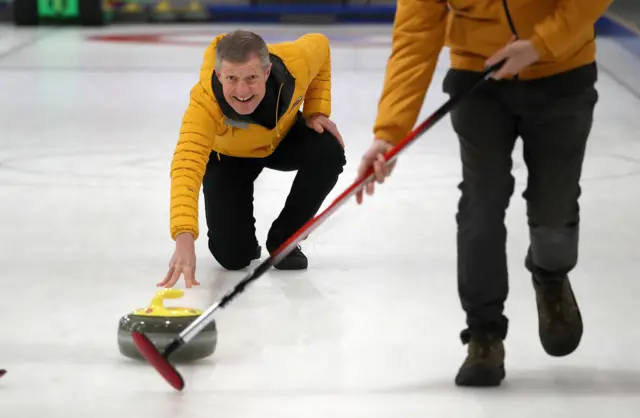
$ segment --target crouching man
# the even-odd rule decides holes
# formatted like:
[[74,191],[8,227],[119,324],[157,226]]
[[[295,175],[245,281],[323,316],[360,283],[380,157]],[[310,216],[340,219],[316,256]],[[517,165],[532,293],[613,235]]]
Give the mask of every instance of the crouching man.
[[[329,119],[331,111],[331,65],[329,40],[322,34],[308,34],[293,41],[267,45],[259,35],[246,31],[236,31],[215,38],[205,52],[199,80],[191,90],[190,102],[183,118],[179,137],[171,165],[170,233],[176,245],[167,276],[157,286],[172,287],[184,275],[187,288],[199,284],[195,277],[196,264],[195,241],[199,236],[198,215],[199,192],[202,185],[207,226],[208,248],[220,265],[229,270],[244,269],[253,260],[260,258],[262,249],[257,240],[253,210],[254,182],[265,168],[282,171],[297,171],[284,206],[271,226],[266,241],[266,250],[272,253],[302,226],[315,215],[334,186],[346,163],[343,140],[334,123]],[[283,270],[307,269],[307,259],[299,247],[274,267]]]

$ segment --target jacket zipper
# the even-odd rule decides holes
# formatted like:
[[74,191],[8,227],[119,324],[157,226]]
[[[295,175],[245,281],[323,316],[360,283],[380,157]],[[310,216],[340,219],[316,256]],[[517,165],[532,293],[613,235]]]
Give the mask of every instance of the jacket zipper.
[[518,35],[514,24],[512,20],[508,5],[507,0],[502,0],[503,6],[507,19],[510,28],[513,34],[518,38]]
[[[508,23],[511,31],[516,38],[517,39],[519,38],[518,34],[511,16],[508,5],[508,0],[502,0],[503,7],[505,12]],[[518,78],[518,74],[515,74],[514,79],[517,80]]]
[[[278,117],[279,107],[279,103],[281,95],[281,92],[284,84],[282,82],[279,87],[277,99],[276,103],[275,120],[275,130],[276,128],[277,139],[280,139],[280,135],[281,133],[279,125]],[[272,142],[271,144],[271,149],[272,153],[274,150],[274,146]]]

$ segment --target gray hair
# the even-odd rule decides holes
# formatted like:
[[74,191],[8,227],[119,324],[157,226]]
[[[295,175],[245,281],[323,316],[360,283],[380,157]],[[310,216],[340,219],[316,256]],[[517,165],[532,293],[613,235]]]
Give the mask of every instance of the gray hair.
[[265,70],[269,66],[270,62],[269,52],[266,44],[262,37],[252,32],[240,30],[236,30],[225,35],[218,43],[216,47],[216,58],[215,69],[220,72],[222,60],[233,63],[246,63],[255,53],[259,58],[262,66]]

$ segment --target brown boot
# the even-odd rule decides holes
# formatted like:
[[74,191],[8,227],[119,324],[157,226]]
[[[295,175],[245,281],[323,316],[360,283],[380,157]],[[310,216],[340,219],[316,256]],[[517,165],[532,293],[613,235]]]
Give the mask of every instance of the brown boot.
[[495,386],[499,386],[505,377],[505,369],[504,365],[505,351],[502,339],[493,334],[479,331],[472,331],[468,344],[468,354],[455,379],[455,384],[459,386],[475,386],[480,387]]
[[561,281],[552,281],[542,282],[533,278],[533,284],[535,289],[539,321],[539,338],[544,349],[550,356],[565,356],[573,352],[579,345],[583,332],[583,324],[580,311],[575,298],[568,278]]

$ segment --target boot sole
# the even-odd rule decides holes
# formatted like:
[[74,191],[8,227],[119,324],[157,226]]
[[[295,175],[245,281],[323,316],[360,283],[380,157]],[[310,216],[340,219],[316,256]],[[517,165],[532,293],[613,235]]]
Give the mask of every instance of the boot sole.
[[277,270],[288,271],[307,270],[308,267],[306,263],[304,266],[298,265],[300,264],[293,266],[289,266],[285,264],[284,266],[282,265],[276,265],[272,266]]
[[499,386],[506,376],[504,365],[502,363],[497,370],[491,369],[481,366],[471,367],[466,372],[464,377],[456,377],[455,382],[457,386],[466,387],[494,387]]
[[[569,291],[575,307],[577,315],[577,321],[575,325],[575,338],[557,343],[553,341],[553,337],[548,337],[542,325],[542,322],[539,314],[540,306],[537,305],[538,309],[539,338],[544,351],[549,355],[553,357],[564,357],[574,352],[579,347],[582,337],[584,329],[581,312],[570,282],[568,282],[569,286]],[[534,287],[536,286],[534,281]]]

